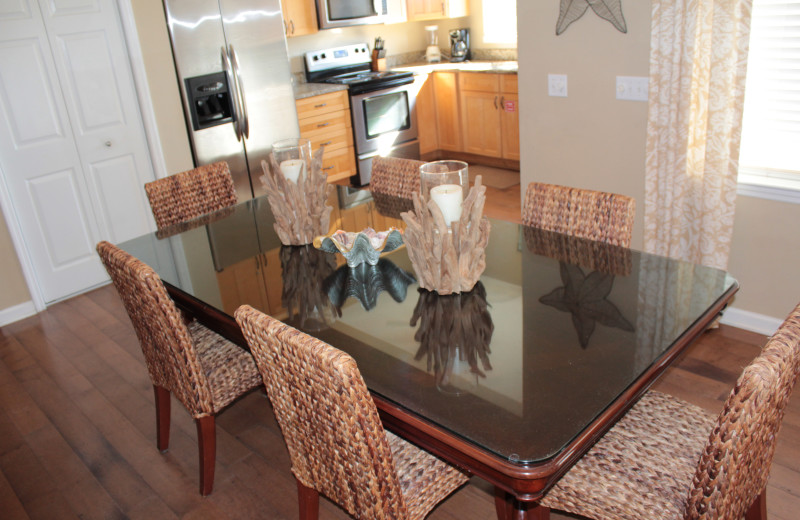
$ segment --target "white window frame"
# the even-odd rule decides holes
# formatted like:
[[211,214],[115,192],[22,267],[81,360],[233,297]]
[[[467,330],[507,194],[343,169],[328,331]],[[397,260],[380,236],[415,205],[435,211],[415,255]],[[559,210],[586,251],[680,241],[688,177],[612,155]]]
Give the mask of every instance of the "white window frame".
[[[737,193],[743,195],[771,200],[800,204],[800,171],[782,171],[764,167],[758,167],[750,165],[744,165],[740,162]],[[771,4],[774,8],[776,4],[792,5],[795,9],[800,8],[800,0],[758,0],[754,0],[754,15],[759,11],[757,5],[761,1]],[[794,47],[790,45],[786,48],[800,50],[800,38],[796,32],[790,34],[788,42],[793,43]],[[800,79],[792,82],[800,88]],[[745,97],[745,107],[747,107],[747,91]],[[773,11],[772,16],[776,16]],[[784,69],[780,69],[782,73]]]

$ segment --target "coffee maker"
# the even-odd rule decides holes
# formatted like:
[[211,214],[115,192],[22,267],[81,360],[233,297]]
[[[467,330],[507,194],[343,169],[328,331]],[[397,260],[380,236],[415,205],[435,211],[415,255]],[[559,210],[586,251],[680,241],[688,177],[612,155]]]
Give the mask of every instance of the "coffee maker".
[[459,62],[470,59],[469,40],[469,29],[465,28],[460,29],[454,29],[449,31],[450,43],[450,48],[451,62]]

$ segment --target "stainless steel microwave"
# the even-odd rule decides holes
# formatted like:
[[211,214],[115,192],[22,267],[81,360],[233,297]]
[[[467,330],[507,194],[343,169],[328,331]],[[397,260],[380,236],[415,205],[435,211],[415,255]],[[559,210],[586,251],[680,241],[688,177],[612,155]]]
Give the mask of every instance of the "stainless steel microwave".
[[386,22],[390,16],[390,5],[393,0],[316,0],[319,25],[320,29],[326,29],[358,25],[377,24]]

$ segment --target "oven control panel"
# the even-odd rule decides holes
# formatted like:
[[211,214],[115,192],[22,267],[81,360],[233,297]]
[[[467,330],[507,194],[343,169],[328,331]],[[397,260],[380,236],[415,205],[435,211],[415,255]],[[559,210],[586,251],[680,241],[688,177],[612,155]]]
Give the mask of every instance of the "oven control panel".
[[305,54],[305,63],[307,71],[314,72],[372,62],[369,47],[367,43],[357,44],[309,52]]

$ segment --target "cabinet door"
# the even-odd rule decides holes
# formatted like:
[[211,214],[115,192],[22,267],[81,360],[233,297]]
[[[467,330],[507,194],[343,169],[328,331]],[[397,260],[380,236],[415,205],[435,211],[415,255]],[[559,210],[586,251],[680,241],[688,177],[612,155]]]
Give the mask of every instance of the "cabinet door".
[[496,157],[500,157],[502,153],[502,146],[500,112],[499,106],[500,98],[499,93],[495,93],[471,91],[461,91],[461,105],[462,123],[464,144],[463,151],[475,154]]
[[318,33],[317,19],[315,5],[313,0],[282,0],[282,9],[284,20],[284,25],[286,36],[289,37]]
[[424,154],[438,149],[438,137],[435,92],[433,83],[434,81],[434,73],[419,75],[415,81],[420,87],[416,97],[416,112],[419,144],[420,146],[420,153]]
[[434,86],[436,102],[436,110],[438,145],[440,149],[451,151],[462,151],[461,131],[459,121],[459,103],[456,72],[435,72],[434,77]]
[[442,18],[445,17],[445,2],[442,0],[407,0],[408,21]]
[[520,160],[519,127],[519,113],[518,94],[504,93],[501,96],[501,117],[503,158],[516,160]]

